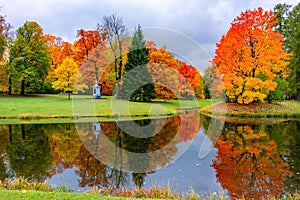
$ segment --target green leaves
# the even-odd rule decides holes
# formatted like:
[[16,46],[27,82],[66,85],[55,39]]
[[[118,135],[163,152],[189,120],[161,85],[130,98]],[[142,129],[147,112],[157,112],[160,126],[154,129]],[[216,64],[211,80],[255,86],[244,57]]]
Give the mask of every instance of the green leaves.
[[153,83],[152,78],[150,74],[146,65],[149,61],[149,54],[148,50],[145,46],[145,42],[142,30],[140,24],[134,34],[130,48],[129,47],[128,60],[124,69],[125,73],[122,78],[123,84],[122,84],[119,96],[123,99],[134,101],[149,101],[155,97],[155,92]]
[[288,77],[290,92],[291,96],[300,100],[300,38],[300,2],[296,6],[291,9],[291,6],[286,4],[279,4],[275,6],[274,11],[277,15],[277,17],[279,24],[275,29],[281,33],[285,39],[284,46],[287,51],[293,54],[289,61],[290,61],[289,68],[290,72]]
[[36,22],[27,22],[16,31],[18,35],[11,48],[9,54],[9,66],[7,69],[8,74],[9,74],[14,82],[13,86],[17,88],[21,84],[21,94],[24,94],[25,86],[29,89],[37,89],[41,87],[45,78],[48,73],[50,65],[50,55],[46,41],[41,28]]

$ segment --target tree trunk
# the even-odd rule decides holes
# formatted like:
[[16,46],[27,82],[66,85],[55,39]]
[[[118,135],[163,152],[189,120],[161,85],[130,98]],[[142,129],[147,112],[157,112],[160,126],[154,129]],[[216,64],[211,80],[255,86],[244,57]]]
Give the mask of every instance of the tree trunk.
[[68,100],[70,100],[70,92],[68,92]]
[[10,77],[9,78],[9,83],[8,90],[8,94],[11,95],[12,93],[12,81]]
[[19,94],[24,95],[25,93],[25,80],[22,80],[21,83],[21,93]]
[[297,95],[297,100],[300,101],[300,92],[298,92]]
[[119,98],[120,86],[121,79],[122,75],[122,69],[123,65],[122,58],[122,43],[123,42],[119,41],[119,60],[120,58],[119,62],[118,73],[117,90],[117,98]]

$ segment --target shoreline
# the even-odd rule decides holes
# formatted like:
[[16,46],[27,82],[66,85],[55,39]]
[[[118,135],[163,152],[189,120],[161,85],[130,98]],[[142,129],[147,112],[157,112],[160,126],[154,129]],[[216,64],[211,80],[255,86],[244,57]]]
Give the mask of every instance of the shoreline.
[[230,117],[253,119],[265,119],[270,118],[293,119],[300,118],[300,102],[294,101],[283,101],[285,102],[267,103],[255,103],[247,105],[242,105],[235,103],[217,103],[201,108],[200,109],[201,114],[215,118],[216,117],[225,117],[232,118]]

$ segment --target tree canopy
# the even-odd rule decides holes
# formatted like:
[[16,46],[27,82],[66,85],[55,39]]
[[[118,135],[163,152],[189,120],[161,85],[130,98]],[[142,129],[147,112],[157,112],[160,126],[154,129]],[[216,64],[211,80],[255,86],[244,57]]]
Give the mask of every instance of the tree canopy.
[[41,88],[48,73],[50,66],[50,54],[43,31],[39,24],[35,22],[30,22],[28,21],[21,27],[17,31],[17,37],[14,43],[10,49],[9,56],[9,60],[8,65],[7,72],[13,81],[15,86],[20,88],[20,94],[25,94],[25,88],[33,89],[37,89]]
[[277,21],[275,20],[276,16],[270,11],[265,11],[261,8],[253,10],[248,10],[244,12],[233,21],[229,30],[222,38],[217,45],[216,54],[212,61],[214,69],[218,74],[219,79],[224,82],[224,86],[227,97],[229,101],[244,104],[248,104],[252,102],[260,102],[265,100],[269,93],[269,91],[275,90],[277,85],[275,81],[275,77],[286,78],[289,55],[283,48],[283,38],[281,34],[272,30]]

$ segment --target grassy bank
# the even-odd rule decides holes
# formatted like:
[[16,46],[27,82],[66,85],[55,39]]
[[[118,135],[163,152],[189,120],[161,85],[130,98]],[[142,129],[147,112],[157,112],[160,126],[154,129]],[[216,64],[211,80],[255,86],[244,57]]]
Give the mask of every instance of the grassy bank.
[[208,115],[220,116],[237,117],[261,118],[300,118],[300,103],[296,101],[283,101],[285,102],[267,103],[254,103],[247,105],[242,105],[235,103],[218,103],[205,107],[201,108],[201,113]]
[[[56,200],[113,200],[121,200],[144,199],[192,199],[196,200],[213,199],[218,199],[220,200],[227,199],[226,197],[221,195],[215,194],[213,194],[208,197],[204,198],[196,194],[183,195],[182,197],[171,198],[167,197],[157,198],[146,198],[140,197],[142,198],[132,197],[110,196],[95,194],[79,194],[67,192],[46,192],[42,191],[24,190],[0,190],[0,195],[1,199],[10,200],[51,200],[55,199]],[[269,197],[271,198],[266,198],[266,200],[300,200],[300,196],[299,194],[295,194],[293,195],[289,195],[285,197],[281,198]],[[244,200],[246,198],[241,197],[240,200]]]
[[[197,200],[208,199],[220,199],[218,200],[228,199],[228,196],[223,194],[214,192],[209,194],[203,194],[203,195],[195,193],[192,189],[188,192],[179,194],[171,191],[170,187],[163,188],[154,186],[150,189],[137,189],[127,189],[125,188],[117,190],[113,190],[111,187],[99,189],[94,189],[85,193],[73,193],[71,189],[67,186],[56,187],[53,185],[41,182],[40,183],[17,178],[13,181],[8,179],[3,182],[0,181],[0,195],[1,199],[11,200],[20,199],[36,200],[61,199],[83,200],[94,199],[98,200],[115,199],[125,200],[130,199],[193,199]],[[270,197],[266,199],[275,200],[291,200],[293,199],[300,200],[300,196],[298,193],[293,195],[285,195],[285,198],[280,198]],[[241,197],[240,199],[246,199]]]
[[55,199],[58,200],[62,199],[67,200],[67,199],[78,200],[103,200],[118,199],[123,200],[132,199],[130,198],[120,197],[102,196],[94,194],[77,194],[66,192],[45,192],[41,191],[23,190],[0,190],[0,195],[1,199],[10,200],[20,200],[18,199],[27,200],[51,200]]
[[28,119],[32,120],[36,119],[55,118],[63,118],[96,117],[104,118],[133,116],[137,117],[146,116],[162,116],[176,114],[177,111],[181,109],[186,109],[198,107],[203,107],[211,104],[211,100],[201,100],[197,101],[183,100],[171,100],[167,101],[161,100],[157,100],[145,103],[139,102],[130,102],[122,100],[117,100],[112,97],[103,97],[102,99],[96,100],[92,99],[91,96],[73,96],[71,100],[67,100],[67,95],[42,95],[20,96],[14,96],[2,95],[0,98],[0,119],[10,119],[24,120]]

